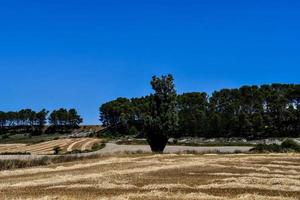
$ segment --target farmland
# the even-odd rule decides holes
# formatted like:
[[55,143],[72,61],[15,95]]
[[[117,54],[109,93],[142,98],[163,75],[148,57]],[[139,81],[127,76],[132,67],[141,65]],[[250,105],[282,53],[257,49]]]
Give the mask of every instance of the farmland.
[[85,151],[87,150],[91,150],[93,145],[96,143],[100,142],[102,140],[95,138],[68,138],[66,139],[60,139],[43,142],[35,144],[0,144],[0,152],[3,153],[7,153],[7,152],[11,153],[18,152],[27,152],[36,155],[42,155],[53,154],[53,148],[57,146],[61,148],[62,153],[71,152],[75,150]]
[[51,165],[44,167],[40,167],[7,171],[0,172],[0,199],[7,199],[121,199],[200,199],[236,199],[247,200],[258,199],[295,200],[300,198],[300,154],[227,154],[223,155],[209,154],[204,155],[184,154],[168,154],[162,155],[140,154],[138,155],[125,155],[103,156],[96,159],[90,159],[68,163]]

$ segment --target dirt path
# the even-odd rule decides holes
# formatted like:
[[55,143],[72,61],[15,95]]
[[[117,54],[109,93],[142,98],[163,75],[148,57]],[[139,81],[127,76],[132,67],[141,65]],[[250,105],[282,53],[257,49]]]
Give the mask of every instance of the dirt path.
[[[175,153],[187,151],[192,151],[200,153],[211,152],[232,153],[237,152],[235,151],[243,152],[247,152],[254,147],[242,146],[227,146],[207,147],[203,147],[183,146],[167,146],[165,150],[165,153]],[[105,148],[99,151],[99,152],[104,153],[106,153],[127,152],[134,152],[136,151],[151,152],[150,146],[146,145],[119,145],[112,143],[107,143]]]
[[[247,152],[254,147],[238,146],[231,146],[209,147],[203,147],[181,146],[167,146],[165,150],[165,153],[177,153],[181,152],[190,151],[201,153],[214,153],[218,152],[223,153],[233,153],[237,151],[242,152]],[[105,148],[102,149],[98,151],[89,153],[83,153],[79,155],[83,156],[87,156],[97,154],[102,155],[106,154],[110,154],[122,152],[135,152],[139,151],[146,152],[151,152],[150,146],[146,145],[119,145],[112,143],[107,143]],[[44,156],[45,155],[0,155],[0,160],[15,159],[29,159],[40,158]]]

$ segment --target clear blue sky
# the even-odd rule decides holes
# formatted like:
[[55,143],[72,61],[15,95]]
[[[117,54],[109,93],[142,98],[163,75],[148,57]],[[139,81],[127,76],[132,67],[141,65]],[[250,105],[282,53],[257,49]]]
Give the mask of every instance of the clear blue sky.
[[211,92],[220,88],[237,87],[246,84],[257,84],[277,82],[284,83],[300,83],[300,1],[276,0],[269,1],[193,0],[135,0],[101,0],[1,0],[0,5],[0,109],[5,111],[26,108],[40,109],[45,108],[50,110],[62,107],[77,108],[84,118],[86,124],[98,124],[98,107],[103,103],[120,96],[133,97],[145,95],[151,92],[149,82],[152,75],[171,73],[175,76],[178,92],[199,91]]

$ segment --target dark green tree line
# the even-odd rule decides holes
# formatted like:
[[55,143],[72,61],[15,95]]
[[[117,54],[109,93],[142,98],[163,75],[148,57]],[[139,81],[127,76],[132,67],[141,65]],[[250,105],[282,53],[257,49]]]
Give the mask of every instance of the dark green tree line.
[[69,110],[62,108],[58,110],[54,110],[50,115],[48,119],[49,121],[50,127],[48,131],[53,132],[68,132],[73,129],[78,128],[79,124],[81,124],[83,120],[74,108]]
[[186,93],[177,96],[178,101],[179,119],[179,127],[178,136],[200,136],[198,137],[204,136],[207,130],[208,125],[207,127],[208,97],[206,93],[191,92],[193,93]]
[[6,112],[0,111],[0,133],[7,133],[11,132],[16,133],[20,132],[21,133],[30,133],[39,134],[43,132],[48,121],[52,129],[57,130],[75,128],[81,123],[82,123],[82,119],[75,109],[65,110],[67,109],[60,109],[51,113],[48,118],[49,111],[43,109],[37,112],[30,109],[21,109],[23,110],[13,112],[13,111]]
[[46,123],[47,115],[48,115],[48,111],[44,109],[38,112],[34,111],[30,109],[22,109],[22,110],[15,112],[0,112],[0,129],[2,133],[12,130],[16,130],[20,132],[37,132],[35,133],[41,132]]
[[[177,96],[177,109],[179,117],[179,126],[178,131],[173,132],[174,137],[190,136],[207,137],[243,137],[253,139],[257,138],[278,137],[298,137],[300,134],[300,84],[272,84],[271,85],[251,86],[245,86],[235,89],[224,89],[213,92],[210,97],[205,93],[198,92],[186,93]],[[102,105],[100,109],[101,116],[101,120],[107,127],[114,126],[117,130],[121,123],[123,128],[122,134],[127,134],[130,127],[135,126],[141,134],[147,131],[141,123],[151,111],[151,96],[147,96],[140,98],[126,99],[120,98]]]

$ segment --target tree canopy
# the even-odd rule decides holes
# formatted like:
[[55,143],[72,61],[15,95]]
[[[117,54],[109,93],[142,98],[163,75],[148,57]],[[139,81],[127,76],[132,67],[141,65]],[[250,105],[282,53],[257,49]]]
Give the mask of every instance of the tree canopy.
[[1,133],[4,133],[10,130],[16,130],[22,132],[27,132],[40,133],[46,123],[46,119],[48,114],[48,111],[44,109],[38,112],[34,111],[30,109],[22,109],[22,110],[14,112],[10,111],[11,112],[4,112],[0,111],[0,129]]
[[[176,96],[177,101],[176,108],[178,112],[179,120],[179,126],[177,131],[170,133],[173,137],[193,136],[210,138],[213,137],[243,137],[251,139],[274,137],[300,137],[300,84],[268,84],[259,86],[255,85],[251,86],[243,86],[239,88],[227,89],[223,89],[213,92],[210,96],[203,92],[193,92],[180,94]],[[123,134],[127,134],[130,127],[135,126],[142,136],[148,131],[141,125],[147,116],[153,112],[153,95],[144,97],[128,99],[120,98],[102,105],[100,109],[102,123],[108,127],[114,126],[117,131],[119,126],[123,121],[123,131],[118,131]],[[158,88],[158,95],[162,90]]]
[[158,77],[154,76],[151,82],[152,88],[155,92],[150,95],[150,110],[149,114],[146,114],[144,120],[144,128],[146,135],[147,140],[153,152],[163,152],[166,145],[170,136],[176,132],[178,124],[178,120],[177,103],[176,92],[174,82],[172,75],[168,75],[166,76]]
[[66,129],[70,129],[75,128],[81,123],[82,123],[82,119],[75,109],[67,110],[62,108],[58,110],[54,110],[48,118],[49,111],[43,109],[37,112],[30,109],[24,109],[17,111],[12,111],[6,112],[0,111],[0,132],[2,133],[15,132],[13,133],[20,132],[24,132],[28,133],[39,134],[43,132],[45,126],[48,121],[53,131],[59,131]]

